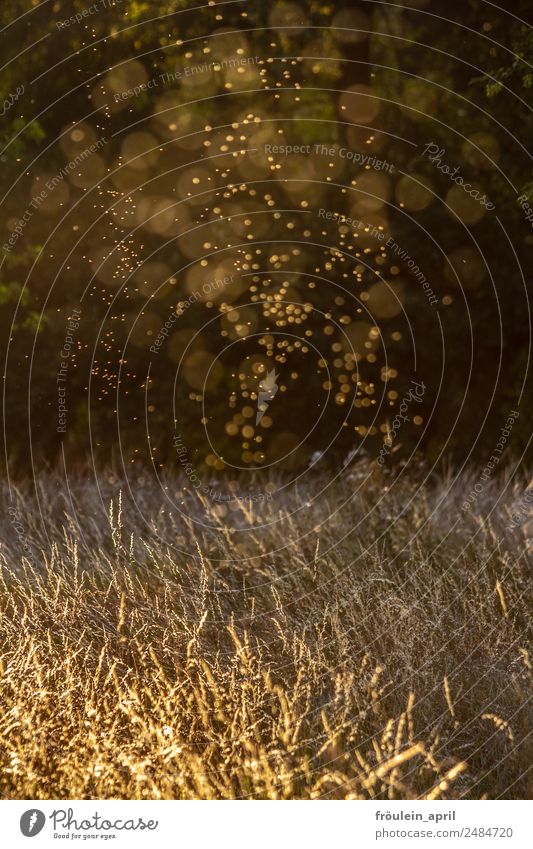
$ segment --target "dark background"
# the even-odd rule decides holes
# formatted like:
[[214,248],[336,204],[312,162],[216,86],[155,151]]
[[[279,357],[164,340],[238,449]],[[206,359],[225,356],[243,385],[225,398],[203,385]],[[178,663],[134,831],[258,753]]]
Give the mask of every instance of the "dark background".
[[[84,2],[28,3],[3,1],[2,27],[20,18],[3,36],[2,102],[22,84],[25,92],[2,118],[2,244],[42,186],[100,138],[107,142],[61,180],[4,258],[0,273],[2,358],[4,362],[5,463],[22,472],[30,463],[55,465],[64,450],[68,462],[85,463],[91,453],[99,464],[176,466],[173,438],[180,431],[194,466],[221,472],[230,467],[299,469],[318,451],[334,463],[358,446],[376,456],[413,378],[426,384],[424,397],[394,442],[391,461],[415,454],[432,462],[489,458],[511,409],[520,412],[505,451],[522,456],[531,438],[531,393],[527,391],[530,337],[529,290],[533,231],[516,199],[533,192],[530,154],[533,40],[528,24],[529,2],[513,2],[512,15],[481,2],[413,2],[410,9],[372,2],[327,4],[323,2],[220,4],[189,12],[183,3],[121,3],[63,27],[57,24],[91,5]],[[471,222],[472,209],[446,208],[452,183],[421,152],[431,140],[447,151],[443,159],[486,193],[496,209]],[[318,216],[321,208],[367,221],[395,239],[425,274],[439,302],[433,307],[407,266],[366,233],[357,242],[336,223]],[[367,170],[339,156],[266,157],[263,144],[336,144],[392,163],[394,172]],[[68,318],[76,307],[83,310],[67,380],[68,409],[66,433],[57,433],[57,378]],[[194,302],[177,321],[157,356],[148,350],[178,302],[225,272],[237,280],[211,302]],[[271,366],[279,376],[268,427],[254,427],[258,383]],[[183,77],[116,103],[114,93],[179,71]],[[226,63],[242,56],[257,57],[240,75]],[[186,75],[185,69],[219,60],[222,69]],[[353,86],[365,86],[364,96],[342,94]],[[429,195],[411,177],[429,182]]]

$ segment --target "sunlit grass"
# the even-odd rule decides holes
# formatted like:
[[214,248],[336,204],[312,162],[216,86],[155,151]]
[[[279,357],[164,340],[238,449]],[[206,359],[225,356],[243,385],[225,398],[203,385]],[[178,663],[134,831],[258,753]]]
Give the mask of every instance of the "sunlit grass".
[[[464,479],[450,492],[444,480],[417,489],[408,479],[392,483],[363,465],[314,501],[319,477],[293,494],[231,508],[185,500],[182,519],[158,490],[146,483],[135,487],[136,508],[124,484],[108,484],[101,501],[96,487],[79,480],[67,494],[60,479],[51,477],[39,488],[40,514],[35,497],[12,491],[32,557],[22,558],[19,537],[4,517],[1,556],[0,792],[3,798],[391,798],[530,797],[528,771],[533,760],[530,727],[531,657],[525,635],[532,600],[523,528],[506,531],[513,497],[512,486],[488,522],[479,517],[491,511],[500,491],[496,482],[489,482],[468,516],[459,508],[472,482]],[[190,514],[214,526],[210,529],[190,521]]]

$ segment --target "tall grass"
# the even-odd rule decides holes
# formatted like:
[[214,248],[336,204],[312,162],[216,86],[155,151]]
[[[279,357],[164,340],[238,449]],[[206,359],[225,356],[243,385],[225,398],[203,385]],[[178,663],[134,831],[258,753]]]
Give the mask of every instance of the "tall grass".
[[507,481],[488,481],[470,512],[462,514],[460,506],[475,480],[432,479],[421,486],[401,476],[395,482],[363,464],[315,498],[321,477],[262,502],[202,503],[169,479],[162,490],[141,479],[133,489],[111,477],[101,489],[81,478],[68,484],[51,474],[34,491],[4,488],[3,499],[21,513],[16,532],[6,512],[1,533],[0,626],[0,792],[3,798],[224,798],[530,798],[533,747],[530,735],[532,660],[526,634],[531,617],[531,575],[524,527],[508,528],[512,505],[521,493]]

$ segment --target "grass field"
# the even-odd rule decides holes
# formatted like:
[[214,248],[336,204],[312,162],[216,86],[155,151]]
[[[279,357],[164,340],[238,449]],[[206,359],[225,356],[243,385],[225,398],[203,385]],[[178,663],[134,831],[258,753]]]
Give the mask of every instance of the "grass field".
[[200,798],[531,798],[531,686],[533,657],[527,640],[532,601],[527,526],[510,527],[510,515],[522,496],[525,482],[487,481],[467,513],[460,506],[478,479],[464,476],[460,480],[393,477],[362,464],[320,494],[321,477],[261,502],[203,503],[168,481],[166,492],[141,479],[132,490],[109,477],[100,489],[85,479],[42,478],[35,494],[22,487],[4,491],[1,561],[0,794],[3,798]]

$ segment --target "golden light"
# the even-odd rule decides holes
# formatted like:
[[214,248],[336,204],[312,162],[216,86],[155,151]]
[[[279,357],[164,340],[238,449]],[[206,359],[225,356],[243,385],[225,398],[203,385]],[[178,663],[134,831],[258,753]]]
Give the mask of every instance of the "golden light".
[[392,196],[392,188],[390,178],[383,174],[370,171],[366,171],[357,177],[355,185],[357,201],[354,206],[355,211],[360,215],[378,212]]
[[424,175],[415,174],[403,176],[398,182],[395,189],[395,195],[399,204],[408,210],[416,212],[427,208],[435,199],[435,195],[432,193],[433,185],[432,181]]
[[209,390],[215,387],[219,383],[223,376],[224,372],[222,365],[217,361],[213,355],[205,351],[199,351],[187,355],[183,367],[183,375],[188,384],[193,388],[197,390]]
[[140,314],[130,314],[126,320],[127,326],[131,326],[131,332],[128,340],[135,346],[143,348],[148,348],[153,342],[161,328],[161,319],[156,313],[149,311],[144,311]]
[[[306,11],[296,3],[281,1],[274,3],[269,15],[269,27],[280,32],[284,36],[289,38],[294,37],[302,33],[307,27],[309,23]],[[285,28],[290,27],[290,29]]]
[[347,7],[342,9],[335,14],[331,23],[331,29],[333,34],[338,41],[344,44],[349,44],[360,43],[368,38],[369,20],[366,14],[360,10]]
[[486,132],[478,132],[469,136],[467,140],[462,144],[462,152],[466,161],[474,167],[484,170],[497,169],[501,151],[500,143],[494,135]]
[[373,89],[366,85],[353,85],[340,95],[339,102],[339,111],[341,119],[358,123],[366,124],[374,121],[380,111],[380,102],[375,94]]
[[462,186],[454,186],[448,190],[445,199],[447,206],[446,210],[451,217],[457,216],[462,222],[468,225],[473,225],[482,220],[487,213],[487,209],[479,200],[485,195],[482,187],[476,184],[472,184],[471,191],[475,191],[479,194],[477,199],[469,195]]
[[130,167],[136,169],[144,169],[155,164],[159,157],[158,140],[153,134],[146,132],[133,132],[126,137],[122,143],[121,150],[125,163]]
[[389,282],[381,281],[372,285],[368,291],[368,298],[366,302],[366,306],[373,315],[381,319],[387,319],[392,318],[398,315],[402,312],[405,298],[405,286],[399,281]]

